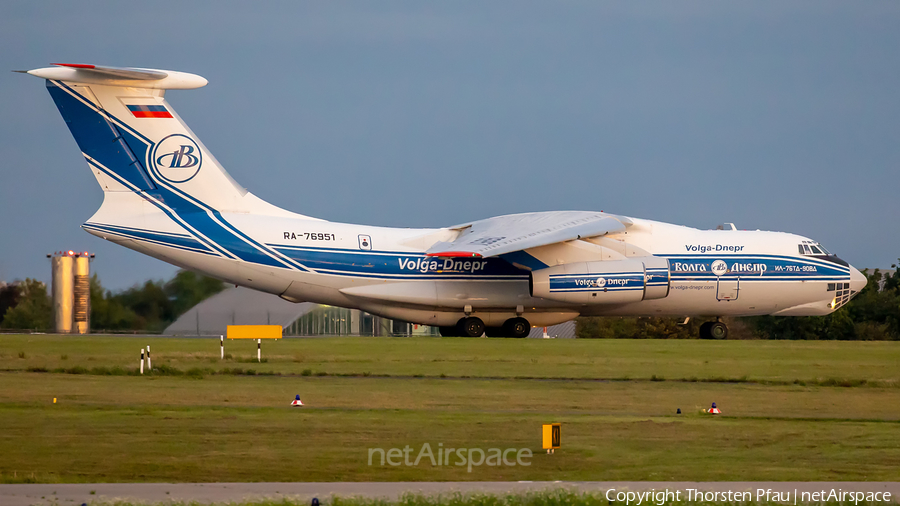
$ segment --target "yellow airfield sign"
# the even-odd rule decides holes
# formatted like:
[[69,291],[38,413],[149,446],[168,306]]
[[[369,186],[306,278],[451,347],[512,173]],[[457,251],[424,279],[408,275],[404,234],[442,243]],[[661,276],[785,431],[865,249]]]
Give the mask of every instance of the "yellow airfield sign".
[[227,339],[281,339],[283,328],[279,325],[227,325]]
[[560,447],[560,423],[553,423],[551,424],[544,424],[542,427],[542,438],[543,448],[549,450],[555,449]]

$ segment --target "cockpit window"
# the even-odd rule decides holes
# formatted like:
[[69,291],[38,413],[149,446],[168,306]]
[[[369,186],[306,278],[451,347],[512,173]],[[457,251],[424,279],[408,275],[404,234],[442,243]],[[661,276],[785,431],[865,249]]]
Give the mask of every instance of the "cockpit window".
[[816,242],[806,240],[798,245],[798,250],[801,255],[831,255],[828,250]]

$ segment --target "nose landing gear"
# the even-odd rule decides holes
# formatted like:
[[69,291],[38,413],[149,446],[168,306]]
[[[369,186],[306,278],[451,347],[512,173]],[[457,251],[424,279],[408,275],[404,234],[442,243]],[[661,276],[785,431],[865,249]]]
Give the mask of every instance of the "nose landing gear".
[[719,340],[726,339],[728,334],[728,329],[726,324],[720,321],[712,321],[703,323],[700,328],[700,339],[714,339]]

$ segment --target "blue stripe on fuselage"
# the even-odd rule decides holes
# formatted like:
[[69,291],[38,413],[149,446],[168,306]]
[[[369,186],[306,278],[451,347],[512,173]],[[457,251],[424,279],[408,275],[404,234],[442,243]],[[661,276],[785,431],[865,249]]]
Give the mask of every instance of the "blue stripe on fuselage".
[[192,237],[181,234],[174,234],[128,227],[123,227],[105,224],[100,224],[88,222],[83,225],[84,228],[150,241],[159,244],[175,247],[185,248],[196,251],[214,254],[212,250]]
[[515,277],[524,279],[528,272],[521,270],[498,258],[470,259],[456,259],[428,257],[421,253],[409,252],[366,251],[280,246],[273,246],[276,251],[303,264],[312,270],[344,275],[358,275],[368,277],[409,277],[435,279],[464,277],[469,278],[504,278]]
[[[745,254],[747,255],[720,255],[716,256],[686,255],[661,255],[669,260],[672,280],[697,279],[732,278],[739,277],[743,280],[758,280],[829,279],[849,277],[849,268],[833,263],[807,258],[787,256]],[[717,276],[712,269],[712,264],[717,261],[724,261],[727,268],[726,272]]]

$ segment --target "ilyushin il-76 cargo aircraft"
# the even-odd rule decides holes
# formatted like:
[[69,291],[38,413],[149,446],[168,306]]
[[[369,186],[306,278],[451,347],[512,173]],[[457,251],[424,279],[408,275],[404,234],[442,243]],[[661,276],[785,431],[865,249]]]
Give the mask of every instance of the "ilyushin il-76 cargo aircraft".
[[306,301],[362,310],[385,317],[439,327],[443,336],[525,337],[533,326],[549,326],[581,316],[614,316],[711,315],[717,318],[701,325],[701,337],[725,339],[728,332],[721,316],[770,315],[825,315],[837,310],[867,284],[864,275],[810,238],[787,233],[737,230],[730,223],[715,230],[703,230],[602,212],[566,211],[513,214],[434,229],[387,228],[331,222],[288,211],[261,200],[235,182],[163,98],[167,90],[196,89],[208,83],[201,76],[175,71],[73,64],[56,64],[26,73],[45,79],[47,88],[105,195],[101,207],[83,226],[89,233],[180,267],[297,302]]

